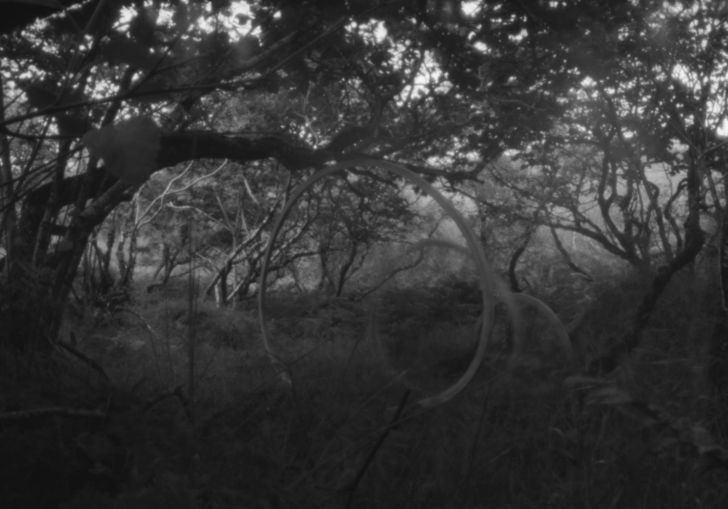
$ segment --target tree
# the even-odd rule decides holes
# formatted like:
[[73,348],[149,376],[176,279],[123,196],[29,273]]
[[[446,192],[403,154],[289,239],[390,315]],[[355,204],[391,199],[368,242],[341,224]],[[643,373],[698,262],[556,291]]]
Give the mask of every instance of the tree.
[[[43,318],[20,327],[16,335],[19,346],[36,337],[54,338],[60,315],[90,235],[122,202],[130,201],[153,172],[194,161],[229,159],[245,177],[253,162],[275,161],[298,179],[330,162],[356,158],[391,159],[452,190],[479,177],[486,165],[509,150],[537,169],[511,179],[492,174],[515,195],[514,218],[583,233],[634,264],[649,266],[655,231],[669,257],[635,322],[635,339],[672,274],[692,261],[702,246],[701,207],[721,208],[721,184],[707,168],[720,168],[724,157],[717,130],[724,116],[720,95],[725,43],[724,12],[713,4],[707,9],[692,1],[543,2],[361,1],[344,3],[261,0],[242,6],[218,2],[113,0],[76,6],[31,26],[25,25],[2,37],[2,195],[4,262],[3,305],[23,308],[45,302]],[[657,163],[686,178],[665,201],[645,175]],[[584,197],[596,200],[606,229],[583,214]],[[686,224],[681,228],[673,208],[684,203]]]
[[[554,11],[534,10],[530,18],[535,27],[525,33],[518,47],[543,49],[544,59],[554,65],[556,72],[543,71],[544,86],[539,92],[552,99],[562,115],[547,129],[535,129],[525,144],[521,138],[509,147],[515,160],[523,162],[520,171],[504,164],[490,166],[491,178],[512,192],[516,203],[509,211],[521,219],[558,229],[576,232],[600,244],[605,250],[639,268],[650,271],[658,264],[651,287],[635,316],[629,336],[616,346],[611,356],[619,358],[634,348],[664,288],[677,271],[693,262],[705,243],[705,235],[699,223],[705,215],[720,219],[724,205],[724,143],[719,134],[726,117],[726,22],[728,15],[722,5],[687,2],[641,2],[638,7],[623,3],[600,22],[588,18],[589,2],[571,10],[565,8],[562,19],[553,18]],[[566,87],[548,88],[550,77],[562,76],[562,68],[570,68],[575,79]],[[573,23],[572,35],[579,34],[579,45],[558,42],[570,30],[559,30],[563,23]]]
[[[38,320],[21,320],[13,326],[15,342],[21,346],[33,338],[54,338],[63,308],[90,235],[120,203],[131,200],[150,173],[194,160],[227,159],[239,164],[274,159],[293,173],[319,168],[330,161],[354,156],[411,158],[414,162],[427,160],[417,153],[433,141],[454,140],[461,127],[443,104],[454,100],[443,76],[425,81],[426,90],[415,93],[413,85],[426,69],[434,67],[431,45],[421,44],[415,26],[407,26],[390,41],[377,39],[376,31],[384,22],[394,31],[399,14],[418,11],[416,4],[381,8],[376,4],[332,9],[326,4],[306,3],[294,6],[276,2],[254,2],[248,12],[234,16],[229,3],[215,2],[209,11],[204,2],[153,2],[111,1],[85,4],[3,37],[3,98],[1,123],[3,150],[2,196],[4,257],[3,305],[25,308],[46,302]],[[229,108],[234,100],[246,113],[232,131],[225,130],[237,108]],[[422,164],[410,165],[433,179],[448,173]],[[92,152],[89,159],[83,154],[84,145]],[[122,9],[132,15],[123,19]]]

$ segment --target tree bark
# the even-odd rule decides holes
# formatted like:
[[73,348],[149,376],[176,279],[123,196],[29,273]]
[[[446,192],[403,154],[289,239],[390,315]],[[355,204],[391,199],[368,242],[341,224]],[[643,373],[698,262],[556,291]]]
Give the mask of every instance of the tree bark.
[[[32,324],[31,330],[23,330],[18,336],[21,343],[32,337],[41,336],[55,342],[65,304],[90,235],[120,203],[131,200],[136,191],[112,176],[104,169],[91,164],[85,174],[61,178],[37,187],[23,199],[17,231],[22,232],[25,241],[20,243],[16,259],[29,260],[33,258],[33,250],[44,223],[44,218],[56,217],[64,207],[75,205],[76,209],[69,214],[72,219],[69,225],[63,228],[63,240],[56,245],[63,246],[39,260],[36,269],[44,269],[44,281],[36,280],[41,295],[30,295],[28,289],[19,285],[17,290],[27,295],[21,299],[10,297],[15,303],[26,302],[31,309],[42,304],[45,312],[32,311],[33,319],[26,320],[26,324]],[[212,132],[184,132],[161,136],[155,171],[192,160],[205,159],[227,159],[239,163],[274,158],[290,171],[321,168],[334,158],[326,149],[313,150],[294,145],[279,137],[246,138],[228,136]],[[455,174],[433,169],[408,165],[414,171],[426,176],[449,178],[454,181],[474,177],[469,173]],[[20,270],[15,278],[20,282],[29,275]]]
[[720,301],[710,342],[709,353],[708,379],[712,394],[711,420],[722,436],[728,427],[725,412],[728,407],[728,207],[724,207],[720,234],[719,263]]
[[688,170],[687,182],[688,200],[688,215],[685,225],[685,241],[684,248],[667,264],[659,268],[652,282],[650,289],[643,299],[635,314],[630,328],[626,336],[611,348],[609,354],[598,358],[591,362],[588,371],[593,374],[607,374],[615,370],[619,365],[620,361],[630,354],[638,345],[644,330],[663,292],[675,273],[694,261],[702,249],[705,241],[705,234],[700,225],[700,208],[701,202],[699,173],[697,165],[693,165]]

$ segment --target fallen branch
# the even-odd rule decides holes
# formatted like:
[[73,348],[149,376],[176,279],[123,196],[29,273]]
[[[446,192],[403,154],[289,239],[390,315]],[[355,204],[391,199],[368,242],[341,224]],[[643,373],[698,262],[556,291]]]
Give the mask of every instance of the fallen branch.
[[182,386],[178,385],[177,387],[154,397],[147,401],[142,407],[145,412],[157,404],[166,399],[172,397],[176,397],[182,405],[188,418],[192,421],[192,416],[190,407],[191,403],[182,390]]
[[85,410],[62,407],[49,407],[47,408],[41,408],[2,413],[0,413],[0,422],[9,421],[19,421],[49,416],[61,416],[75,418],[104,419],[107,415],[99,410]]
[[353,502],[357,487],[376,454],[383,444],[389,433],[398,427],[401,415],[411,391],[407,390],[404,394],[398,408],[394,414],[390,423],[383,431],[369,455],[364,462],[359,472],[356,477],[349,486],[344,488],[342,491],[350,493],[347,501],[346,508],[350,508]]
[[82,353],[69,344],[62,341],[58,341],[57,344],[64,349],[84,362],[97,372],[109,385],[113,385],[112,381],[101,366],[95,361]]

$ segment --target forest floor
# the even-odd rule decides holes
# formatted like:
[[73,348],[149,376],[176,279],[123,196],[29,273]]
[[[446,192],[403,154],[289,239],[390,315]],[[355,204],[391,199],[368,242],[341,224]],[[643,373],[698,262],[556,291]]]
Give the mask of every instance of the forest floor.
[[[280,296],[272,299],[269,323],[280,360],[291,368],[291,386],[276,375],[263,349],[254,310],[218,309],[208,303],[190,306],[184,290],[174,287],[136,297],[132,304],[112,314],[85,309],[64,324],[63,339],[74,337],[71,348],[84,356],[60,355],[46,372],[25,372],[17,361],[4,356],[0,380],[5,410],[31,407],[57,410],[0,423],[1,479],[0,508],[286,508],[290,507],[607,508],[725,507],[728,500],[728,470],[710,462],[706,450],[728,442],[704,381],[704,345],[695,339],[707,333],[709,322],[680,318],[678,310],[697,297],[685,291],[671,293],[638,351],[608,379],[587,378],[579,373],[584,360],[609,343],[611,335],[602,333],[618,312],[609,307],[630,298],[625,293],[604,297],[576,346],[576,362],[548,361],[533,355],[513,369],[492,355],[461,394],[443,404],[427,409],[417,402],[447,387],[467,369],[462,353],[470,350],[476,320],[468,306],[455,305],[447,292],[405,291],[376,308],[341,299],[320,307],[307,297]],[[58,409],[85,409],[89,415],[74,415]]]

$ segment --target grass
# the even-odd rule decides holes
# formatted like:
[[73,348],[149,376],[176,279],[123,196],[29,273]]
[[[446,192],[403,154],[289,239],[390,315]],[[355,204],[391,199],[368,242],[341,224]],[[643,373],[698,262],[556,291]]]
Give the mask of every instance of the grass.
[[[183,288],[166,290],[169,294],[138,297],[132,310],[90,321],[87,316],[65,326],[80,331],[77,348],[102,366],[114,384],[105,384],[94,370],[71,358],[62,360],[45,382],[3,375],[3,394],[19,393],[17,401],[100,409],[106,417],[101,422],[55,417],[33,421],[33,426],[4,425],[0,430],[3,457],[16,460],[4,462],[0,476],[10,482],[0,492],[3,507],[123,508],[166,507],[213,508],[243,507],[584,508],[723,507],[728,499],[727,470],[710,466],[695,444],[709,447],[715,432],[706,410],[711,397],[704,381],[704,328],[693,321],[700,316],[683,285],[667,295],[640,349],[608,380],[589,380],[570,375],[557,363],[540,361],[539,353],[510,371],[495,365],[482,370],[461,395],[444,405],[426,410],[413,402],[444,384],[438,373],[404,376],[386,359],[387,348],[399,352],[401,362],[436,359],[438,338],[443,352],[468,350],[472,336],[466,316],[453,314],[450,296],[440,300],[422,288],[397,296],[375,318],[366,306],[333,305],[311,312],[304,299],[273,297],[270,319],[277,347],[291,366],[293,389],[285,388],[271,370],[260,345],[253,311],[217,309],[203,302],[190,314]],[[576,353],[582,361],[607,348],[611,337],[598,329],[609,320],[596,306]],[[628,314],[630,293],[613,287],[598,297],[612,315]],[[190,337],[195,341],[194,395],[188,391]],[[406,395],[408,400],[394,427],[393,418]]]

